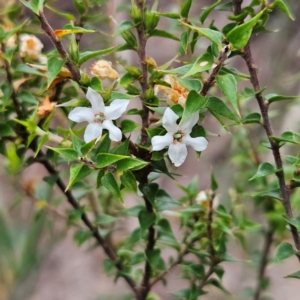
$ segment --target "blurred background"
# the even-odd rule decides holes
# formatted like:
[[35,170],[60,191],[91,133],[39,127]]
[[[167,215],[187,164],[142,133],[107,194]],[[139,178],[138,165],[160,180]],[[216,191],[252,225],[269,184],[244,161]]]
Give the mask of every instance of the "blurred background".
[[[104,274],[102,264],[105,257],[101,249],[93,247],[93,243],[87,243],[80,247],[73,241],[74,228],[66,225],[66,213],[70,208],[59,191],[51,188],[42,178],[49,175],[42,166],[33,165],[20,174],[11,175],[7,163],[0,156],[0,299],[25,300],[79,300],[122,299],[129,290],[121,278],[116,284]],[[200,189],[210,188],[210,172],[212,167],[219,184],[218,201],[226,206],[234,198],[238,198],[236,204],[241,205],[253,222],[265,224],[266,220],[251,198],[251,186],[248,195],[236,195],[236,191],[242,174],[249,171],[247,166],[239,157],[240,152],[249,151],[244,141],[248,133],[256,144],[265,139],[264,134],[258,126],[250,126],[243,131],[233,128],[226,132],[213,118],[209,117],[204,120],[204,127],[213,134],[208,136],[209,148],[203,152],[198,162],[195,152],[191,151],[186,162],[177,171],[183,175],[175,182],[166,177],[160,178],[160,185],[164,188],[176,199],[183,194],[176,184],[187,185],[196,175]],[[300,17],[300,6],[298,1],[286,0],[295,16],[294,22],[278,11],[272,13],[266,28],[275,33],[265,33],[253,38],[251,44],[254,61],[258,68],[261,87],[265,87],[268,93],[295,95],[299,94],[300,65],[299,59],[300,35],[299,21]],[[249,290],[256,285],[257,270],[254,262],[257,252],[263,248],[262,236],[259,228],[255,227],[247,234],[246,250],[241,247],[238,241],[231,240],[228,252],[239,261],[224,263],[225,271],[223,285],[231,294],[224,293],[212,287],[208,295],[201,298],[206,300],[237,299],[249,299]],[[94,8],[101,33],[82,36],[81,49],[95,50],[121,44],[120,38],[111,38],[112,34],[120,23],[128,19],[128,9],[130,1],[111,0],[99,1],[101,5]],[[281,263],[267,266],[267,275],[270,279],[270,285],[262,299],[287,300],[298,300],[299,282],[295,279],[286,279],[282,277],[299,270],[298,262],[295,256]],[[276,117],[276,122],[272,124],[277,135],[288,130],[299,131],[299,120],[300,112],[299,103],[285,101],[277,104],[271,114]],[[172,59],[179,50],[177,42],[165,39],[151,38],[147,47],[148,54],[160,65]],[[180,269],[176,268],[168,276],[168,285],[157,284],[154,289],[155,293],[165,300],[172,299],[171,293],[185,285],[180,276]],[[124,72],[121,62],[127,61],[138,67],[138,59],[132,51],[124,51],[106,57],[120,73]],[[215,19],[214,25],[220,29],[226,22],[230,12],[218,11],[211,14],[204,25],[208,26],[211,19]],[[157,7],[161,11],[179,11],[180,0],[160,0]],[[72,1],[51,1],[52,7],[77,15]],[[62,28],[67,21],[48,10],[44,11],[51,25],[56,29]],[[193,1],[191,16],[197,21],[201,8],[211,5],[213,0]],[[158,28],[170,29],[173,34],[180,36],[178,24],[162,17]],[[228,64],[243,73],[247,73],[244,62],[235,56]],[[44,45],[44,52],[50,51],[52,47],[46,36],[36,33]],[[200,38],[194,57],[205,50],[209,43]],[[56,209],[43,209],[43,202],[50,198],[55,203],[59,203]],[[295,156],[300,151],[297,147],[286,147],[283,151]],[[249,110],[259,111],[254,98],[246,104]],[[124,206],[132,206],[137,200],[132,195],[128,195]],[[125,225],[132,229],[138,224],[136,220],[131,220]],[[300,200],[294,199],[296,215],[300,210]],[[266,150],[261,153],[265,160],[273,161]],[[249,82],[240,82],[239,89],[249,86]],[[289,233],[279,238],[289,242]],[[169,218],[178,230],[176,218]],[[8,1],[0,0],[1,6],[7,5]],[[277,243],[275,238],[274,245],[271,250],[273,254]],[[59,125],[68,128],[68,122]],[[132,102],[130,106],[135,107],[138,102]],[[62,122],[58,115],[55,122]],[[90,62],[83,67],[90,68]],[[62,170],[63,174],[67,174],[67,170]],[[245,5],[251,1],[244,1]]]

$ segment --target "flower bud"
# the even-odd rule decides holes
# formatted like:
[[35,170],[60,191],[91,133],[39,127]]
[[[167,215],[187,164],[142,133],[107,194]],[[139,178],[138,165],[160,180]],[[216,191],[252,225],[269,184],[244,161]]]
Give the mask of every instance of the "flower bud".
[[135,23],[137,23],[141,22],[142,18],[142,14],[141,11],[134,2],[134,0],[132,0],[132,3],[130,13],[131,18],[133,19]]
[[84,86],[88,86],[90,82],[90,78],[86,71],[84,70],[85,71],[80,70],[80,83]]
[[150,34],[151,34],[156,27],[159,21],[159,16],[154,13],[154,12],[147,10],[145,12],[145,28],[147,33]]
[[121,35],[122,37],[131,48],[136,49],[137,49],[137,42],[136,38],[130,30],[126,30],[121,33]]
[[136,67],[132,66],[125,66],[125,68],[129,74],[135,77],[136,78],[140,77],[142,74],[140,69]]
[[79,52],[78,45],[75,38],[75,35],[72,35],[69,46],[69,54],[72,61],[77,65],[79,60]]

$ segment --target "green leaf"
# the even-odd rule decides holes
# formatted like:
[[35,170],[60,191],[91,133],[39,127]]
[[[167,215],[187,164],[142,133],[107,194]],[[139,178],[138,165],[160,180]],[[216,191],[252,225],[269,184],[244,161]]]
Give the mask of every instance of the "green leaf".
[[202,88],[202,84],[199,80],[193,79],[188,79],[176,78],[176,81],[178,81],[180,85],[187,89],[187,90],[192,91],[190,90],[195,90],[196,92],[200,92]]
[[97,189],[102,186],[102,181],[101,183],[102,178],[105,174],[105,172],[102,168],[102,170],[99,170],[97,177],[96,184]]
[[290,19],[294,21],[295,19],[295,18],[289,8],[283,0],[275,0],[272,5],[273,7],[274,8],[275,8],[281,11],[287,15]]
[[260,164],[257,171],[255,175],[249,179],[249,181],[254,180],[254,179],[264,177],[277,172],[276,168],[271,164],[266,162]]
[[116,163],[117,168],[118,172],[126,171],[130,169],[137,170],[144,168],[148,163],[140,159],[130,158],[126,158]]
[[191,76],[197,73],[198,73],[211,69],[214,60],[213,56],[209,53],[207,52],[205,53],[197,59],[189,71],[187,71],[185,75],[182,77],[185,78]]
[[146,230],[152,225],[153,225],[156,219],[156,214],[153,212],[150,213],[144,210],[141,210],[138,216],[140,224],[142,230]]
[[181,13],[180,13],[182,17],[187,18],[188,18],[188,16],[192,2],[192,0],[186,0],[182,5],[181,9]]
[[252,196],[257,197],[267,197],[274,198],[280,200],[282,200],[282,197],[280,188],[275,188],[273,189],[257,193]]
[[157,15],[166,17],[172,19],[180,19],[180,15],[178,13],[168,12],[157,12],[156,10],[155,14]]
[[204,10],[200,15],[200,22],[203,24],[206,19],[211,12],[212,11],[213,11],[216,6],[222,1],[220,0],[217,1],[217,2],[210,6],[204,9]]
[[65,63],[66,59],[62,60],[57,58],[53,56],[53,57],[50,58],[47,63],[47,68],[48,76],[47,87],[48,89],[55,78],[61,70]]
[[283,216],[283,217],[288,223],[292,225],[300,232],[300,216],[299,216],[295,218],[290,218],[287,216]]
[[29,2],[30,1],[20,0],[22,3],[36,14],[39,15],[39,12],[44,10],[43,9],[44,0],[33,0]]
[[219,99],[215,97],[209,97],[209,99],[206,105],[206,106],[212,113],[216,113],[231,120],[238,122],[238,119],[224,103]]
[[135,122],[131,120],[123,120],[121,123],[122,132],[125,133],[129,133],[133,131],[138,128],[139,128],[140,125]]
[[15,135],[15,134],[11,127],[7,124],[2,122],[0,122],[0,137],[16,136]]
[[81,156],[82,155],[81,151],[81,147],[86,144],[85,143],[85,142],[78,137],[72,130],[70,130],[72,139],[72,145],[73,149],[77,151],[78,156]]
[[105,214],[101,213],[101,215],[97,216],[95,222],[96,225],[102,225],[109,224],[115,221],[116,219],[115,217]]
[[79,246],[81,245],[91,237],[92,237],[92,233],[91,231],[87,231],[80,230],[76,231],[74,235],[74,239],[78,245]]
[[220,75],[216,76],[216,81],[218,85],[222,91],[225,95],[236,111],[238,115],[240,114],[239,111],[237,97],[237,83],[235,77],[231,74],[227,74],[225,75]]
[[47,8],[53,12],[71,21],[76,21],[76,18],[71,14],[61,12],[48,5],[46,5]]
[[115,197],[119,198],[123,203],[123,200],[119,187],[113,174],[111,173],[113,172],[107,172],[101,179],[101,181],[102,185],[110,191]]
[[119,155],[108,153],[99,153],[97,156],[97,160],[96,167],[99,168],[103,168],[116,162],[123,159],[127,158],[127,156]]
[[191,69],[193,65],[191,64],[187,64],[189,65],[184,65],[184,66],[169,70],[160,70],[160,72],[167,74],[173,74],[184,75]]
[[128,110],[126,114],[127,115],[138,115],[142,116],[143,114],[143,110],[138,109],[136,108],[131,108],[133,109]]
[[198,112],[200,109],[201,108],[205,106],[207,102],[207,99],[203,96],[200,95],[196,92],[195,91],[191,91],[188,95],[185,105],[182,118],[180,122],[180,124],[182,124],[189,120],[193,114]]
[[140,190],[143,194],[145,198],[149,201],[150,201],[153,206],[155,205],[155,201],[156,195],[158,191],[159,187],[157,183],[149,183],[151,184],[143,185],[141,184],[139,187]]
[[137,185],[135,176],[133,175],[131,171],[125,171],[120,177],[121,183],[128,189],[134,192],[137,192]]
[[277,137],[271,136],[270,138],[275,141],[278,142],[284,142],[296,144],[300,144],[300,141],[295,137],[299,137],[299,135],[298,134],[291,131],[287,131],[282,134],[281,137]]
[[102,55],[107,55],[112,53],[116,51],[116,47],[112,47],[108,48],[95,51],[87,51],[80,53],[79,58],[79,65],[80,65],[89,60],[93,58],[95,58]]
[[90,174],[92,171],[89,167],[83,164],[75,164],[71,166],[70,171],[70,177],[68,185],[66,188],[66,191],[75,183],[81,180]]
[[174,248],[178,250],[179,249],[179,245],[177,240],[174,235],[172,231],[172,229],[168,220],[166,219],[160,219],[157,224],[157,239]]
[[300,98],[300,96],[288,96],[273,94],[269,94],[264,97],[266,101],[268,101],[270,103],[281,101],[288,100],[296,99]]
[[228,33],[226,37],[227,41],[232,45],[231,49],[240,49],[246,46],[251,36],[252,32],[253,29],[256,24],[265,11],[265,9],[258,14],[253,18],[247,22],[241,25],[237,26]]
[[275,256],[272,260],[272,263],[277,263],[282,261],[294,255],[295,255],[296,251],[294,250],[292,245],[290,243],[284,242],[277,247]]
[[160,256],[161,250],[158,248],[154,249],[146,249],[145,253],[146,255],[147,260],[153,269],[157,269],[161,267],[160,265],[161,263],[161,258]]
[[258,113],[251,113],[245,117],[241,119],[241,123],[243,124],[256,123],[261,123],[261,115]]
[[116,30],[114,34],[114,36],[118,35],[124,31],[128,30],[134,27],[134,25],[128,21],[125,21],[121,23]]
[[15,72],[22,73],[30,74],[40,76],[45,76],[44,74],[33,68],[27,65],[23,64],[18,64],[16,68],[15,67]]
[[216,180],[213,172],[211,172],[211,188],[214,193],[218,188],[218,184]]
[[298,271],[296,272],[291,274],[284,277],[285,278],[291,278],[300,279],[300,271]]
[[174,200],[165,190],[159,189],[156,195],[155,196],[155,206],[158,212],[159,211],[174,209],[176,207],[180,206],[180,203]]
[[109,136],[110,135],[106,134],[102,136],[100,140],[99,146],[97,147],[96,151],[97,155],[99,153],[108,153],[110,149],[111,143],[111,139],[110,141]]
[[187,23],[182,22],[183,25],[197,32],[202,36],[206,37],[207,38],[217,45],[220,48],[222,45],[222,39],[223,37],[221,32],[211,29],[207,28],[201,28],[187,24]]
[[81,152],[84,157],[86,155],[94,148],[95,144],[94,140],[93,140],[89,142],[84,144],[80,149]]
[[46,147],[48,148],[55,152],[59,153],[60,154],[66,158],[68,162],[76,160],[78,160],[78,154],[76,150],[68,148],[60,148]]
[[165,38],[171,39],[177,41],[179,41],[179,38],[170,33],[163,30],[156,29],[151,32],[151,36],[153,36]]

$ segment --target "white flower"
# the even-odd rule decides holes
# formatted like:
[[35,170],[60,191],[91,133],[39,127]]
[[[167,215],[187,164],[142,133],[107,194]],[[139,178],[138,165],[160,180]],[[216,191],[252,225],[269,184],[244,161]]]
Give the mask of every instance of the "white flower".
[[112,102],[109,106],[105,106],[102,98],[100,94],[95,91],[89,87],[86,96],[92,106],[91,108],[83,107],[77,107],[72,110],[68,116],[69,119],[76,122],[81,122],[85,121],[89,122],[84,134],[84,138],[85,142],[89,142],[97,138],[96,142],[101,138],[103,129],[107,129],[109,132],[109,138],[113,141],[121,141],[122,137],[122,133],[120,129],[113,124],[112,120],[118,119],[126,110],[130,100],[125,100],[117,99]]
[[42,48],[44,47],[41,41],[35,36],[33,35],[24,34],[20,35],[20,52],[21,56],[26,57],[28,57],[32,59],[38,59],[40,55]]
[[159,151],[169,145],[168,155],[176,167],[180,166],[185,160],[187,156],[187,146],[191,146],[197,151],[202,151],[206,149],[209,142],[203,137],[192,138],[190,134],[194,125],[198,122],[199,117],[198,113],[193,114],[189,120],[181,125],[179,125],[175,122],[180,118],[168,107],[165,111],[162,120],[163,127],[168,131],[164,136],[154,136],[151,141],[153,147],[152,150],[155,151]]

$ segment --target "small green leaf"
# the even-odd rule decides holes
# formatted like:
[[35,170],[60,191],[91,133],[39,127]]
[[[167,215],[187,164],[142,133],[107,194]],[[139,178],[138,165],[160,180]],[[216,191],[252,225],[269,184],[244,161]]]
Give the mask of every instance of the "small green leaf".
[[102,136],[98,147],[97,147],[96,151],[97,155],[99,153],[108,153],[110,149],[111,143],[111,139],[110,141],[109,136],[110,135],[106,134]]
[[168,220],[166,219],[160,219],[157,224],[157,239],[162,242],[178,250],[179,249],[179,245],[177,240],[174,235],[172,229]]
[[123,203],[123,199],[118,185],[114,176],[111,172],[107,172],[101,179],[101,181],[102,185],[110,191],[115,197],[119,198]]
[[199,95],[196,91],[191,91],[188,95],[185,105],[182,118],[180,122],[180,124],[182,124],[189,120],[193,114],[198,112],[200,109],[201,108],[205,106],[207,102],[207,99],[203,96]]
[[159,189],[155,196],[155,206],[157,210],[157,211],[170,210],[175,208],[176,207],[180,206],[180,203],[174,200],[165,190]]
[[55,78],[61,70],[64,65],[66,60],[65,59],[63,60],[57,58],[53,56],[53,57],[50,58],[47,63],[47,68],[48,76],[47,87],[48,89]]
[[137,109],[138,108],[133,108],[129,110],[128,110],[126,114],[129,115],[138,115],[142,116],[143,114],[143,110]]
[[300,279],[300,271],[298,271],[296,272],[291,274],[284,277],[285,278],[291,278]]
[[283,217],[288,223],[292,225],[300,232],[300,216],[299,216],[295,218],[290,218],[287,216],[283,216]]
[[123,120],[121,123],[122,132],[124,133],[128,133],[132,132],[136,129],[139,128],[140,125],[135,122],[131,120]]
[[79,246],[81,245],[91,237],[92,237],[92,233],[91,231],[87,231],[80,230],[76,231],[74,235],[74,239],[78,245]]
[[232,49],[240,49],[246,46],[251,36],[252,32],[253,29],[256,24],[265,11],[265,9],[258,14],[253,18],[247,22],[241,25],[237,26],[228,33],[226,37],[227,41],[232,45]]
[[282,196],[280,188],[275,188],[273,189],[257,193],[252,196],[257,197],[267,197],[274,198],[280,200],[282,199]]
[[209,97],[209,99],[206,105],[206,106],[212,113],[216,113],[231,120],[238,122],[238,119],[224,103],[219,99],[215,97]]
[[256,123],[261,123],[261,115],[258,113],[251,113],[245,117],[241,119],[241,123],[243,124]]
[[84,157],[86,155],[94,148],[95,144],[94,140],[93,140],[89,142],[84,144],[80,149],[81,152]]
[[61,12],[48,5],[46,5],[47,8],[53,12],[69,20],[70,21],[76,21],[76,18],[71,14]]
[[220,75],[216,76],[216,81],[218,85],[222,91],[225,95],[236,111],[239,116],[239,111],[237,97],[237,83],[235,77],[231,74],[227,74],[225,75]]
[[188,79],[176,78],[179,84],[185,88],[190,91],[195,90],[196,92],[200,92],[201,88],[202,90],[202,85],[201,81],[194,79]]
[[161,263],[161,258],[160,256],[161,250],[158,248],[154,249],[147,249],[145,252],[147,260],[153,269],[157,269],[159,268]]
[[213,172],[211,172],[211,188],[214,193],[218,188],[218,184],[216,180]]
[[281,137],[277,137],[271,136],[270,138],[275,141],[278,142],[284,142],[296,144],[300,144],[299,138],[296,137],[299,137],[299,134],[296,133],[291,131],[287,131],[282,134]]
[[29,1],[24,0],[20,0],[22,3],[36,14],[39,15],[40,11],[43,11],[43,8],[44,0],[33,0],[29,2]]
[[102,178],[105,174],[105,172],[102,168],[102,170],[99,170],[97,177],[96,184],[97,190],[101,185],[102,187],[102,181],[101,183]]
[[182,5],[181,9],[181,13],[180,13],[182,17],[187,18],[188,18],[188,16],[192,2],[192,0],[186,0]]
[[66,191],[75,183],[81,180],[90,174],[92,171],[88,166],[81,164],[75,164],[71,166],[70,171],[70,177],[68,185],[66,188]]
[[157,15],[166,17],[172,19],[180,19],[180,15],[178,13],[168,12],[160,12],[156,11],[155,14]]
[[300,98],[300,96],[288,96],[273,94],[269,94],[264,97],[266,101],[268,101],[270,103],[281,101],[288,100],[296,99]]
[[220,48],[222,45],[222,37],[223,39],[222,33],[219,32],[219,31],[207,28],[201,28],[187,24],[187,23],[182,22],[183,25],[197,32],[202,36],[206,37],[207,38],[217,45]]
[[109,224],[115,221],[116,219],[115,217],[105,214],[101,213],[96,219],[95,222],[96,225],[102,225]]
[[214,59],[212,55],[210,53],[206,52],[197,59],[189,71],[187,71],[185,75],[182,77],[185,78],[191,76],[197,73],[200,73],[207,70],[211,69]]
[[153,36],[165,38],[171,39],[177,41],[179,41],[179,38],[170,33],[163,30],[156,29],[151,32],[151,36]]
[[47,147],[50,149],[55,152],[56,152],[60,154],[66,158],[68,162],[76,160],[78,160],[78,154],[76,150],[68,148],[59,148]]
[[108,153],[99,153],[97,156],[97,160],[96,167],[99,168],[103,168],[116,162],[123,159],[127,158],[127,156],[119,155]]
[[95,51],[87,51],[80,53],[79,58],[79,65],[80,65],[89,60],[93,58],[95,58],[102,55],[107,55],[112,53],[116,51],[116,47],[112,47],[108,48]]
[[0,137],[16,136],[15,135],[15,134],[11,127],[7,124],[2,122],[0,122]]
[[275,8],[281,11],[287,15],[290,19],[294,21],[295,19],[295,18],[290,10],[286,4],[283,0],[275,0],[272,5],[273,7],[274,8]]
[[116,163],[117,169],[120,172],[130,170],[130,169],[134,170],[138,170],[143,168],[149,163],[140,159],[130,158],[126,158],[122,160],[121,160]]
[[132,173],[131,171],[125,171],[120,177],[121,183],[128,189],[134,192],[137,192],[137,186],[136,179]]
[[282,261],[294,255],[295,255],[296,251],[294,250],[292,245],[290,243],[284,242],[277,247],[275,256],[272,260],[272,263],[277,263]]
[[72,130],[70,130],[72,139],[72,145],[73,149],[77,151],[78,156],[81,156],[82,155],[81,151],[81,147],[86,143],[78,137]]
[[153,212],[150,213],[144,210],[141,210],[138,216],[140,224],[142,230],[146,230],[152,225],[153,225],[156,219],[156,214]]
[[148,201],[150,201],[153,206],[155,203],[156,194],[157,194],[159,187],[157,183],[152,183],[148,185],[140,185],[139,188],[140,190]]
[[255,175],[249,179],[249,181],[254,180],[254,179],[264,177],[277,172],[276,168],[271,164],[266,162],[260,164],[257,171]]
[[185,65],[174,69],[166,70],[160,70],[160,72],[167,74],[175,74],[182,75],[182,76],[186,74],[192,67],[193,65],[191,64],[187,64],[189,65]]
[[217,2],[210,6],[204,9],[204,10],[200,15],[200,22],[203,24],[206,19],[211,12],[212,11],[213,11],[216,6],[222,1],[220,0],[217,1]]
[[114,36],[118,35],[124,31],[128,30],[134,27],[134,25],[128,21],[125,21],[121,23],[118,27],[114,34]]

